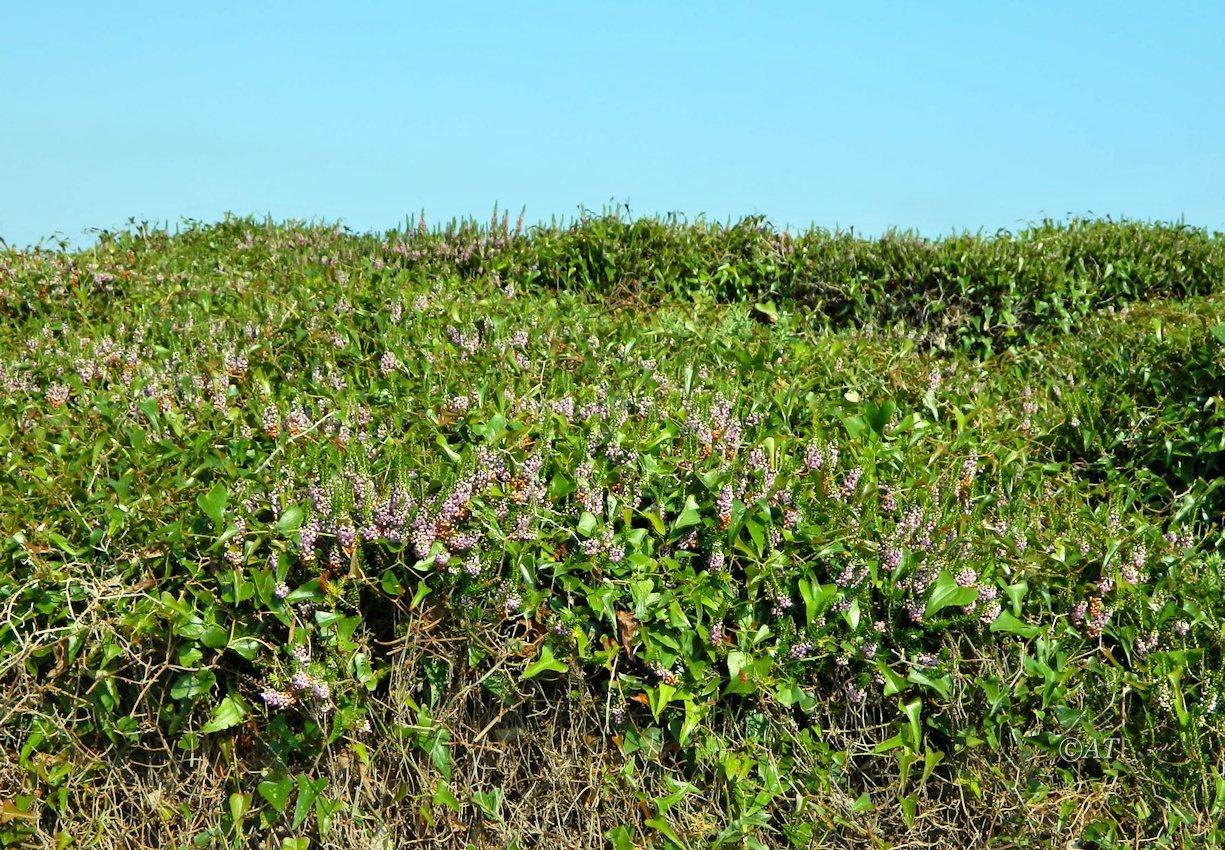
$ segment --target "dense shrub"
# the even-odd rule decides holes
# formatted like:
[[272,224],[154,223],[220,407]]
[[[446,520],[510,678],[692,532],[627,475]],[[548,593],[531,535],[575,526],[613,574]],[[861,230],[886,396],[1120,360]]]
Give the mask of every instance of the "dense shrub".
[[755,219],[726,228],[604,218],[519,233],[506,222],[374,236],[234,220],[170,235],[148,228],[104,236],[91,251],[0,254],[0,774],[0,843],[99,836],[104,845],[193,846],[392,846],[425,837],[458,846],[793,847],[919,842],[960,846],[1219,842],[1225,794],[1221,771],[1221,332],[1219,239],[1188,228],[1096,222],[1044,225],[1013,238],[858,240],[843,234],[778,235]]

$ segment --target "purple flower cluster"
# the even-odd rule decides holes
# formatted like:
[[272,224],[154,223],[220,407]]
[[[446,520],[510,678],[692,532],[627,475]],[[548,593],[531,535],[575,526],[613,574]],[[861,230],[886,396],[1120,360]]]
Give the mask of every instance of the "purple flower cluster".
[[299,550],[302,557],[308,564],[315,560],[317,539],[320,532],[320,525],[317,518],[311,517],[301,529],[299,537]]
[[963,588],[973,587],[976,583],[978,579],[978,574],[972,569],[967,567],[958,572],[955,578],[957,585]]
[[834,579],[836,585],[841,588],[847,588],[861,583],[867,576],[869,569],[865,564],[848,561],[844,565],[842,570]]
[[45,399],[52,408],[57,408],[62,406],[67,402],[69,395],[69,390],[67,386],[60,384],[56,384],[47,389],[45,395]]
[[845,478],[841,486],[841,491],[844,496],[848,497],[854,494],[862,477],[863,472],[858,467],[850,471]]
[[781,616],[791,609],[793,605],[793,602],[789,595],[784,594],[780,591],[773,594],[771,612],[775,616]]
[[804,459],[804,465],[807,470],[812,471],[820,470],[824,466],[825,460],[824,451],[820,444],[815,441],[809,443],[806,447]]
[[380,358],[379,365],[381,375],[386,378],[398,369],[398,360],[394,353],[389,351],[385,351]]
[[1145,546],[1141,545],[1133,550],[1132,556],[1129,564],[1123,568],[1122,573],[1124,580],[1134,585],[1139,584],[1140,580],[1141,572],[1144,568],[1147,558],[1147,551]]
[[350,553],[355,549],[357,537],[356,531],[351,524],[347,523],[338,528],[336,532],[336,540],[340,547],[346,552]]
[[730,525],[732,516],[733,492],[730,485],[725,485],[720,491],[716,499],[716,510],[721,529],[724,530]]
[[429,554],[437,535],[436,526],[422,510],[417,516],[413,524],[413,531],[410,537],[414,556],[420,559],[426,558]]
[[268,707],[275,709],[281,709],[286,708],[293,704],[294,700],[292,694],[273,690],[267,690],[261,693],[261,698]]
[[675,672],[664,667],[657,662],[651,662],[648,667],[654,675],[666,684],[673,686],[679,684],[679,677]]
[[1157,631],[1153,630],[1145,637],[1136,639],[1135,644],[1135,652],[1138,658],[1144,658],[1157,648],[1159,644],[1159,636]]
[[286,430],[292,435],[298,435],[304,432],[309,425],[309,420],[305,412],[299,408],[295,408],[286,416]]
[[881,556],[881,563],[883,567],[891,573],[899,567],[903,556],[902,550],[895,546],[890,545],[883,548]]
[[885,485],[879,485],[880,499],[880,506],[881,510],[891,513],[897,509],[896,499],[892,489]]

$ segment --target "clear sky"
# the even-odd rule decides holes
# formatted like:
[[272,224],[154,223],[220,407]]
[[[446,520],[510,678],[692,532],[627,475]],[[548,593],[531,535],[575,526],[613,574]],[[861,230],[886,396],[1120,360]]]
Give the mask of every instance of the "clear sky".
[[532,222],[627,202],[633,215],[675,212],[721,221],[761,213],[777,226],[842,226],[874,235],[893,225],[935,236],[952,231],[1014,229],[1036,219],[1073,214],[1173,220],[1225,231],[1225,2],[771,2],[380,2],[9,2],[0,11],[0,238],[20,247],[58,232],[82,245],[90,228],[117,229],[130,218],[174,225],[182,218],[216,221],[225,213],[337,221],[359,231],[395,228],[424,208],[430,222],[468,215],[487,220],[495,202]]

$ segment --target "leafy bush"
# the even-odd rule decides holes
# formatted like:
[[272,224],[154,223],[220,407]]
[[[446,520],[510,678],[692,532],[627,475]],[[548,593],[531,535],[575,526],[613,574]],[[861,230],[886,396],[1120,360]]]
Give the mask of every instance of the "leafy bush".
[[108,842],[157,846],[393,846],[425,836],[459,846],[848,846],[869,837],[971,846],[1130,841],[1219,843],[1221,720],[1220,313],[1218,239],[1183,227],[1085,222],[1039,226],[1015,238],[861,241],[839,233],[781,237],[754,219],[726,228],[603,217],[523,234],[503,221],[376,237],[234,219],[171,236],[148,228],[104,236],[91,252],[2,254],[0,566],[0,779],[0,839],[105,835]]

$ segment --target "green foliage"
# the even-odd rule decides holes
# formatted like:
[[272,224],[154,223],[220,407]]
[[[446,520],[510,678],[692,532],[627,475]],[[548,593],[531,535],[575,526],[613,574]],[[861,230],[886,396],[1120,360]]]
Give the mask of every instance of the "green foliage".
[[[777,234],[758,218],[725,227],[603,216],[525,233],[468,224],[375,237],[231,218],[215,226],[109,234],[83,254],[0,253],[0,458],[0,689],[0,738],[16,791],[0,798],[0,843],[77,830],[87,809],[70,796],[92,780],[82,750],[122,764],[158,747],[235,766],[200,843],[233,846],[273,830],[291,847],[369,818],[320,767],[394,743],[423,780],[387,796],[436,827],[454,817],[510,837],[521,776],[475,782],[465,758],[513,740],[528,693],[563,702],[584,691],[622,762],[592,767],[640,804],[637,821],[600,828],[610,847],[804,847],[866,833],[872,821],[918,831],[948,788],[987,807],[1011,796],[1084,842],[1207,840],[1225,807],[1225,786],[1207,779],[1219,761],[1225,437],[1221,238],[1181,226],[1079,221],[990,238]],[[1066,812],[1048,803],[1104,777],[1112,790]],[[444,709],[457,690],[490,717],[460,723]],[[996,838],[1027,830],[1000,815]]]

